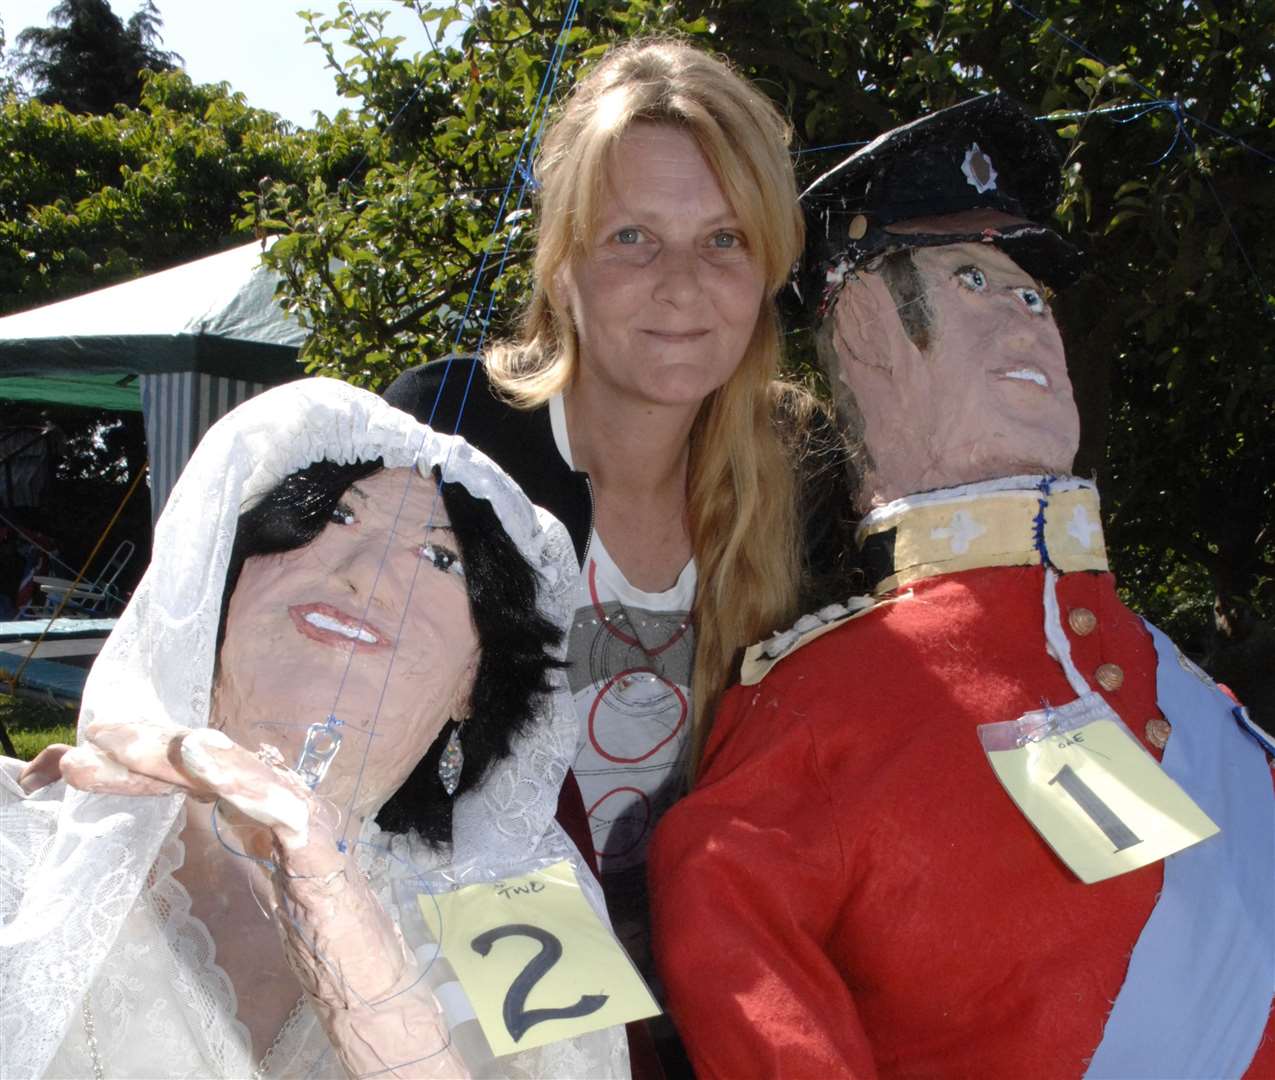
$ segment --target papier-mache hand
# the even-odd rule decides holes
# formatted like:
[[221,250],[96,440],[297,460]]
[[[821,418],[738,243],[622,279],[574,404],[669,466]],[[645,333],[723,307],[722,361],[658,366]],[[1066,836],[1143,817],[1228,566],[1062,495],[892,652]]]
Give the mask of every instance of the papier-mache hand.
[[273,889],[272,916],[280,930],[287,958],[318,1015],[342,1064],[351,1075],[458,1077],[469,1075],[464,1062],[449,1050],[448,1027],[413,955],[349,853],[339,846],[339,809],[307,787],[274,747],[263,745],[255,754],[215,729],[190,729],[149,724],[97,723],[87,729],[88,742],[74,748],[52,747],[23,774],[44,775],[55,762],[70,785],[99,794],[151,796],[180,792],[200,801],[216,801],[223,840],[268,870]]

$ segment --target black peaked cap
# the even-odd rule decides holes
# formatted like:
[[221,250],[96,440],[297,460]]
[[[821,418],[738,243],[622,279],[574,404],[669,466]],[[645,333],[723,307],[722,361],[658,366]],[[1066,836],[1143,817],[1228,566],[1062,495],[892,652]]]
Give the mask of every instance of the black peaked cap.
[[890,224],[978,209],[997,210],[1035,224],[1030,227],[989,234],[987,238],[1038,279],[1055,286],[1070,284],[1083,268],[1083,254],[1048,225],[1061,193],[1061,160],[1051,135],[1019,104],[1003,94],[987,94],[927,115],[882,134],[815,180],[801,196],[807,227],[807,242],[798,282],[804,307],[813,312],[823,304],[831,271],[853,269],[879,253],[916,247],[928,241],[887,231]]

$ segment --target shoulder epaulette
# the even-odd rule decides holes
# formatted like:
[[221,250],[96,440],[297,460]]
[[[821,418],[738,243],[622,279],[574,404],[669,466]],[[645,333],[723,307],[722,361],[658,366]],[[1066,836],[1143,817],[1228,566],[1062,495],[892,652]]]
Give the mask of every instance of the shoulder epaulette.
[[852,597],[844,603],[830,604],[814,613],[801,616],[792,627],[748,648],[741,664],[740,681],[741,685],[754,685],[760,682],[774,665],[808,643],[843,624],[867,614],[881,607],[910,597],[912,593],[908,592],[882,599],[864,595]]

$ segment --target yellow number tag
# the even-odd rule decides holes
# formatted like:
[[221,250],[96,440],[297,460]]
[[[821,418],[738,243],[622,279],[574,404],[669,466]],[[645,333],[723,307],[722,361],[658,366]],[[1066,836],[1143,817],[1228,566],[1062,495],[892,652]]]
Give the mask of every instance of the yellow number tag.
[[588,904],[567,861],[503,882],[473,885],[434,896],[417,896],[421,912],[437,938],[441,914],[441,949],[455,970],[495,1056],[501,1056],[657,1014],[660,1009],[617,941]]
[[1214,835],[1220,830],[1148,753],[1110,719],[1100,719],[1073,729],[1044,736],[1013,749],[987,751],[998,778],[1030,823],[1086,885],[1140,868]]

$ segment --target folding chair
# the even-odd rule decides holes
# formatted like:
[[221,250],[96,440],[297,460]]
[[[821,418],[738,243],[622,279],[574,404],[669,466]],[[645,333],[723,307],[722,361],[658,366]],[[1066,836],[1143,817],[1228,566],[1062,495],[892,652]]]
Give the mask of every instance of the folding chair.
[[33,604],[24,609],[19,618],[49,617],[57,610],[64,596],[68,598],[62,609],[62,615],[105,613],[112,603],[123,603],[123,597],[113,590],[112,586],[133,554],[135,546],[131,540],[124,540],[119,544],[94,581],[82,580],[77,584],[70,579],[38,575],[33,578],[45,595],[44,603],[38,608]]

